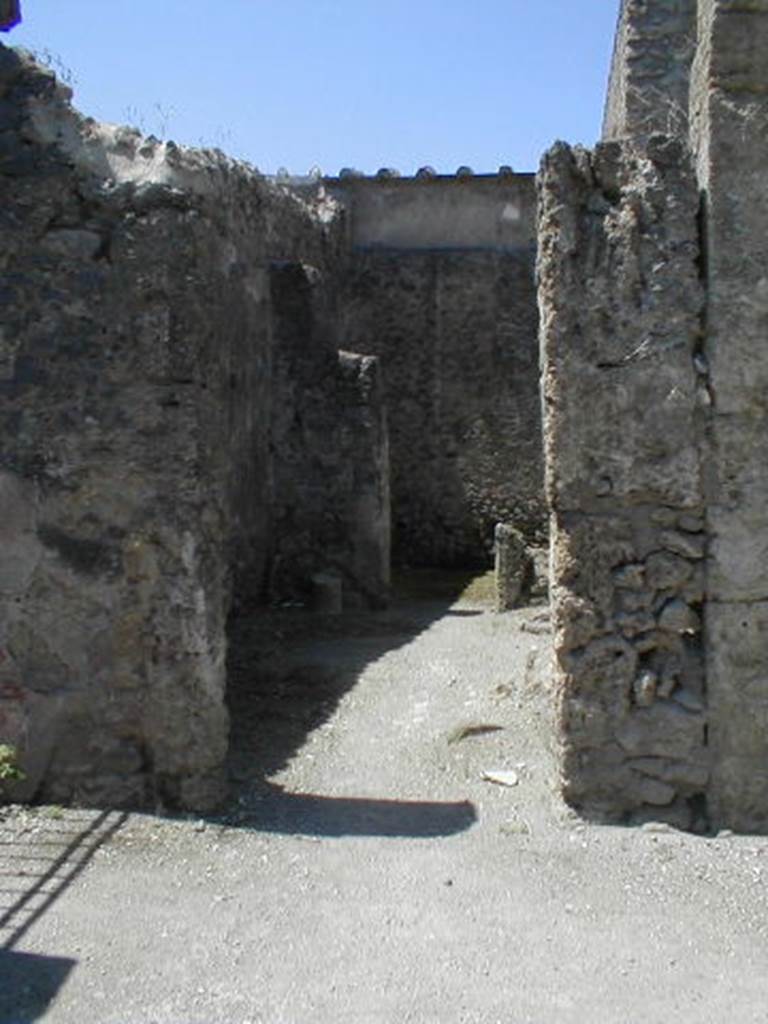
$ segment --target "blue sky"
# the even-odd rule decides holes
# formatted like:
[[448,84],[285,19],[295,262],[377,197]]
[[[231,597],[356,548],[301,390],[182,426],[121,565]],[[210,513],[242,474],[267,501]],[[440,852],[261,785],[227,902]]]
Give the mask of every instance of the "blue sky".
[[191,145],[217,146],[271,174],[282,166],[299,175],[316,165],[329,175],[348,165],[370,173],[385,165],[407,174],[428,163],[445,174],[464,164],[481,173],[509,163],[517,170],[535,170],[543,150],[557,138],[592,144],[598,136],[618,0],[244,0],[22,0],[24,24],[2,40],[49,53],[51,62],[65,67],[74,79],[76,105],[85,113],[106,121],[134,123],[144,131]]

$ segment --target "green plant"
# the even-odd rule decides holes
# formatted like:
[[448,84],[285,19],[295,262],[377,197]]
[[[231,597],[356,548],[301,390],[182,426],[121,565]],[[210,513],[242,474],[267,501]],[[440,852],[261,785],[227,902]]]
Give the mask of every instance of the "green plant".
[[4,785],[16,781],[20,781],[25,778],[25,774],[18,764],[18,753],[14,746],[6,744],[0,744],[0,790],[4,789]]

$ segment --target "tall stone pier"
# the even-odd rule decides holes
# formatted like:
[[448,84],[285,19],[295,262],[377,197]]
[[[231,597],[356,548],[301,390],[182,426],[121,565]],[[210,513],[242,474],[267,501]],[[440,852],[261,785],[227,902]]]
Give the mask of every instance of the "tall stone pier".
[[768,0],[624,1],[606,114],[606,138],[592,153],[557,146],[544,159],[540,180],[539,262],[548,492],[553,522],[553,593],[563,780],[566,796],[579,807],[615,818],[663,817],[683,826],[768,831],[768,347],[768,201],[765,190],[768,138]]
[[710,533],[706,611],[707,665],[712,763],[711,809],[716,821],[735,828],[768,830],[768,345],[768,192],[766,185],[768,159],[768,0],[699,0],[698,47],[691,78],[691,134],[703,204],[703,262],[707,291],[705,356],[712,403],[710,460],[707,479],[708,522]]
[[658,136],[645,148],[606,142],[591,153],[559,144],[545,157],[540,178],[540,241],[539,264],[548,499],[552,512],[552,585],[565,794],[573,804],[600,813],[664,807],[686,820],[708,782],[708,763],[701,623],[705,548],[701,455],[697,441],[701,396],[695,364],[700,332],[701,294],[697,267],[696,184],[682,144]]

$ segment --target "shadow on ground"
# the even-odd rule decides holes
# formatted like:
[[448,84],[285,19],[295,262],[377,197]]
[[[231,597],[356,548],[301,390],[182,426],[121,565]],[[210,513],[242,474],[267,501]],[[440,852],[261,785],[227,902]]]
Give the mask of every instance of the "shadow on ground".
[[424,838],[448,836],[464,831],[478,819],[472,802],[405,801],[381,799],[328,797],[315,794],[286,792],[279,787],[267,784],[266,790],[246,798],[238,805],[240,823],[263,832],[323,837],[362,836]]
[[419,837],[452,835],[471,826],[477,818],[473,806],[467,803],[338,798],[308,793],[289,793],[269,780],[287,765],[311,733],[331,717],[343,696],[355,685],[365,667],[392,650],[404,646],[445,615],[481,615],[481,609],[451,607],[461,595],[475,588],[478,601],[488,600],[474,574],[430,570],[410,573],[396,580],[392,605],[385,611],[347,612],[341,615],[316,615],[301,609],[255,609],[230,621],[227,699],[231,718],[229,769],[233,785],[233,803],[228,816],[242,826],[264,831],[321,836],[365,835]]
[[65,982],[76,963],[72,959],[17,952],[0,949],[0,1024],[32,1024],[43,1016]]
[[73,959],[19,952],[14,949],[30,929],[81,874],[98,849],[120,829],[128,817],[126,813],[105,811],[99,812],[56,809],[55,813],[11,838],[0,841],[0,1024],[31,1024],[45,1013],[76,964]]

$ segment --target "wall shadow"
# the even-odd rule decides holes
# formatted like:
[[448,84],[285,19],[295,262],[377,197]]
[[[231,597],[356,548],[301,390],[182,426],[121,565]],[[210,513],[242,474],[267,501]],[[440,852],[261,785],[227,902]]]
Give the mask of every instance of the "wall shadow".
[[316,615],[301,608],[252,608],[230,620],[227,699],[231,720],[229,769],[234,798],[226,816],[232,823],[264,831],[321,836],[365,835],[418,837],[451,835],[466,829],[477,819],[473,806],[465,802],[400,801],[383,794],[381,799],[334,798],[314,793],[288,793],[269,779],[286,766],[311,733],[330,719],[343,696],[355,685],[364,669],[386,653],[407,644],[444,615],[482,615],[482,607],[451,607],[478,574],[472,572],[426,570],[407,573],[396,580],[392,604],[387,610],[346,612],[340,615]]
[[121,828],[128,816],[125,812],[68,810],[58,810],[46,819],[36,815],[34,827],[0,840],[0,1024],[31,1024],[45,1013],[76,964],[72,959],[45,955],[19,952],[14,949],[32,926],[44,915],[85,869],[99,848]]
[[248,797],[240,804],[239,825],[256,831],[331,838],[359,836],[401,838],[436,838],[457,834],[469,828],[478,819],[474,806],[470,801],[448,802],[329,797],[316,794],[287,792],[278,786],[267,783],[265,789]]
[[40,1019],[50,1006],[77,962],[70,959],[0,949],[0,1024],[31,1024]]

